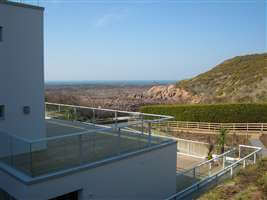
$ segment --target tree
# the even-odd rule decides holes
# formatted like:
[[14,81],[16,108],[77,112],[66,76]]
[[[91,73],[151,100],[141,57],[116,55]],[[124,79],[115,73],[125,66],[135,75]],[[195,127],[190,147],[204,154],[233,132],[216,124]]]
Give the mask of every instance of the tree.
[[226,138],[228,131],[227,129],[223,128],[221,128],[217,137],[217,141],[218,149],[220,154],[223,154],[225,149]]

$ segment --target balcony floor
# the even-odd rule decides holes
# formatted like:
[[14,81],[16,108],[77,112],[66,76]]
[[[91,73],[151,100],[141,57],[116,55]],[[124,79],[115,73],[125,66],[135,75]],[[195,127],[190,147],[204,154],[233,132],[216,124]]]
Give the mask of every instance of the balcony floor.
[[[10,157],[4,159],[6,163],[21,171],[34,177],[56,172],[61,170],[68,169],[86,164],[92,163],[123,154],[132,152],[149,147],[148,136],[144,134],[139,134],[125,130],[121,130],[120,138],[117,132],[110,130],[104,131],[99,130],[104,127],[97,127],[99,126],[81,124],[78,122],[74,122],[54,120],[46,120],[47,136],[49,140],[32,144],[32,149],[39,149],[34,151],[31,153],[25,153]],[[151,141],[151,145],[159,144],[160,139],[154,140]],[[96,130],[92,132],[80,135],[74,135],[77,133],[88,131]],[[65,136],[57,139],[50,138],[53,136]],[[67,137],[64,137],[69,134],[72,134]]]

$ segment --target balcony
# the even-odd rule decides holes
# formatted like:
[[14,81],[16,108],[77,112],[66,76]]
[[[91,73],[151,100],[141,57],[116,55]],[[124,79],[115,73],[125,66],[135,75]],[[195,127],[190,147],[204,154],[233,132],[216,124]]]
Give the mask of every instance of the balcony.
[[152,136],[152,125],[172,118],[167,116],[153,115],[134,112],[128,112],[97,108],[92,108],[77,106],[48,103],[46,103],[46,137],[35,140],[29,140],[12,135],[8,133],[0,133],[0,140],[6,141],[5,146],[1,148],[6,152],[2,152],[0,160],[0,167],[14,176],[13,172],[20,173],[20,177],[27,177],[32,179],[44,177],[77,170],[84,168],[96,167],[103,164],[156,149],[175,142],[165,137],[158,137]]

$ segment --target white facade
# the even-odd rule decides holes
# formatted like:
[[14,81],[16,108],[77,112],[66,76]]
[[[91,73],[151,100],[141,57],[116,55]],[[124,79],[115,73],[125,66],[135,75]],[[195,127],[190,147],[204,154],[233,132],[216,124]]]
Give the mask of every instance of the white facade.
[[[19,4],[7,2],[0,2],[0,25],[2,33],[2,39],[0,43],[0,105],[4,106],[4,117],[0,118],[0,132],[4,131],[10,134],[19,136],[28,139],[37,139],[41,137],[45,137],[44,90],[44,77],[43,26],[43,9],[36,7],[36,8]],[[23,107],[29,106],[31,112],[27,114],[27,108]]]

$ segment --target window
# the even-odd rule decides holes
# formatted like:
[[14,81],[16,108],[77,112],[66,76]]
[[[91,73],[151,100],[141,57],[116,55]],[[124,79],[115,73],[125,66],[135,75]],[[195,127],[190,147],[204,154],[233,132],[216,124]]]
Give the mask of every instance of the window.
[[0,120],[4,120],[5,116],[5,106],[4,105],[0,105]]
[[0,26],[0,42],[4,41],[3,40],[3,28],[4,27]]
[[29,115],[30,113],[30,106],[24,106],[23,108],[23,112],[25,115]]
[[78,191],[74,192],[73,192],[57,197],[49,200],[78,200]]

